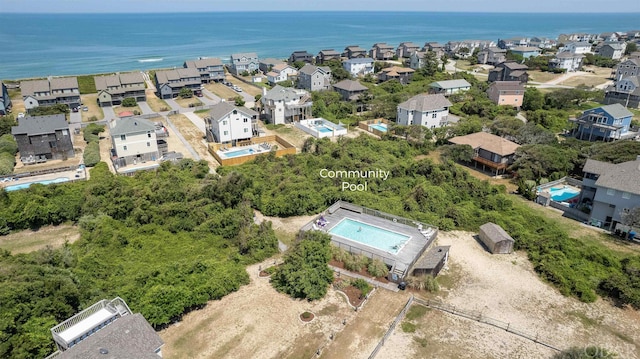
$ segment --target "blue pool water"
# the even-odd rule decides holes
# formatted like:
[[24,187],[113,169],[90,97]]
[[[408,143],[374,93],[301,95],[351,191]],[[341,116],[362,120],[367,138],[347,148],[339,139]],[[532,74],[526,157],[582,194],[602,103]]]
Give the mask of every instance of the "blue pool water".
[[36,181],[32,182],[24,183],[5,187],[6,192],[7,191],[12,191],[24,189],[30,187],[30,185],[35,184],[41,184],[46,185],[54,183],[60,183],[69,181],[69,178],[65,177],[61,177],[51,180]]
[[226,158],[231,158],[253,154],[255,151],[253,149],[249,148],[250,149],[243,149],[230,152],[223,152],[223,153]]
[[328,233],[361,243],[380,250],[395,254],[402,248],[403,244],[411,238],[405,235],[351,219],[345,218],[328,232]]
[[330,128],[326,126],[316,126],[315,128],[320,132],[331,132],[334,131]]
[[374,125],[370,125],[370,127],[382,132],[387,132],[387,125],[385,124],[372,124]]
[[578,190],[571,188],[552,188],[550,189],[551,199],[557,202],[562,202],[570,199],[576,196],[580,193]]

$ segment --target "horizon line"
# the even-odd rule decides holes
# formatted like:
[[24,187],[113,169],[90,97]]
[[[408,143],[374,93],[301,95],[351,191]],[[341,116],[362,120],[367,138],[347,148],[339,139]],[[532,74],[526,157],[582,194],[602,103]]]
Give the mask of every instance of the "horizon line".
[[431,10],[409,11],[381,10],[324,10],[310,9],[308,10],[231,10],[209,11],[195,11],[191,10],[183,11],[167,11],[127,12],[104,12],[100,11],[92,12],[86,12],[82,11],[76,12],[44,12],[32,11],[28,12],[14,11],[7,11],[0,14],[13,15],[87,15],[131,14],[133,15],[148,14],[173,14],[177,13],[190,14],[230,13],[277,13],[316,12],[347,13],[355,12],[360,13],[445,13],[468,14],[556,14],[560,15],[575,14],[620,14],[629,15],[640,14],[640,10],[630,12],[610,11],[581,11],[553,12],[537,11],[533,12],[527,11],[453,11]]

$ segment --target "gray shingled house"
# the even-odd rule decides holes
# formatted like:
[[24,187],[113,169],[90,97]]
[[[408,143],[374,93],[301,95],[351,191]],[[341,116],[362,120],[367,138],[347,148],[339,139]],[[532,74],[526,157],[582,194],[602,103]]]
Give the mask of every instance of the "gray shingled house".
[[64,114],[58,114],[54,115],[19,118],[18,126],[12,127],[12,134],[17,142],[21,158],[24,163],[33,163],[42,159],[66,159],[74,157],[74,150],[69,127]]
[[492,222],[488,222],[481,226],[480,225],[479,237],[491,254],[508,254],[513,252],[514,241],[512,237],[507,234],[500,226]]
[[140,72],[121,73],[103,76],[95,76],[94,78],[96,89],[98,92],[98,102],[100,106],[105,106],[120,105],[125,98],[134,98],[137,102],[146,101],[145,86],[145,80]]

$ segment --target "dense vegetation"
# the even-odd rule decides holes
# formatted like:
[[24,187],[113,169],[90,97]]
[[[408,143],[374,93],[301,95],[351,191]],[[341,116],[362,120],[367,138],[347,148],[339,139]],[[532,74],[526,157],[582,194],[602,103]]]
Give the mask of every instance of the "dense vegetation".
[[60,114],[68,114],[70,111],[70,107],[65,104],[57,104],[49,106],[41,106],[33,108],[28,110],[29,115],[34,116],[42,116]]
[[0,135],[0,176],[9,175],[12,173],[15,165],[15,156],[18,151],[18,147],[16,142],[14,138],[11,134]]
[[94,124],[90,124],[83,129],[83,137],[87,144],[84,151],[83,156],[83,163],[88,167],[92,167],[96,165],[100,160],[99,134],[104,131],[104,126]]
[[165,162],[158,171],[138,173],[135,177],[114,176],[103,162],[92,169],[90,181],[47,186],[33,185],[27,190],[11,192],[0,191],[0,230],[4,232],[72,221],[77,222],[81,229],[81,239],[60,249],[47,249],[27,254],[11,255],[5,251],[0,251],[0,358],[43,358],[54,350],[49,328],[98,300],[118,296],[124,298],[133,310],[141,312],[150,323],[157,327],[174,321],[186,311],[221,297],[247,283],[249,278],[243,266],[273,255],[277,250],[277,240],[269,224],[254,225],[252,209],[242,198],[242,188],[246,183],[242,178],[231,176],[219,178],[211,177],[206,163],[186,160],[175,166]]

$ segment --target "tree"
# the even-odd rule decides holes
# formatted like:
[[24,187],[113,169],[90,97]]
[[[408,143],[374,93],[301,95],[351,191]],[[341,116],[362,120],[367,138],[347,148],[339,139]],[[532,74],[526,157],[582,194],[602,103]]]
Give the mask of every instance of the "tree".
[[122,106],[125,107],[133,107],[137,105],[137,102],[135,98],[129,97],[127,98],[125,98],[122,102]]
[[601,347],[592,346],[584,348],[573,347],[563,351],[554,355],[551,359],[613,359],[618,358],[617,354]]
[[544,94],[535,87],[528,87],[525,91],[523,101],[522,110],[527,111],[533,111],[538,110],[543,108],[545,101]]
[[632,42],[627,42],[627,46],[625,50],[625,55],[629,55],[634,52],[638,51],[638,46],[636,43]]
[[341,61],[337,59],[332,59],[334,60],[325,61],[322,65],[327,66],[331,69],[331,74],[333,79],[336,81],[340,81],[342,80],[351,78],[351,74],[345,69],[343,67]]
[[469,162],[473,159],[474,153],[473,148],[469,145],[457,145],[449,145],[442,147],[442,157],[455,161],[462,162]]
[[189,89],[191,88],[183,87],[179,92],[179,96],[182,98],[192,98],[193,96],[193,90]]
[[637,228],[640,228],[640,207],[635,207],[626,212],[622,212],[621,216],[622,222],[624,225]]
[[306,64],[306,62],[299,60],[294,62],[293,61],[293,66],[298,70],[305,66]]
[[234,99],[236,107],[237,106],[244,106],[246,102],[245,101],[242,96],[236,96]]
[[18,124],[13,115],[6,115],[4,116],[0,116],[0,136],[7,134],[11,134],[11,127],[16,126]]
[[436,53],[432,51],[427,51],[423,58],[423,66],[419,69],[419,73],[420,73],[426,76],[432,76],[436,74],[439,70],[439,64]]

